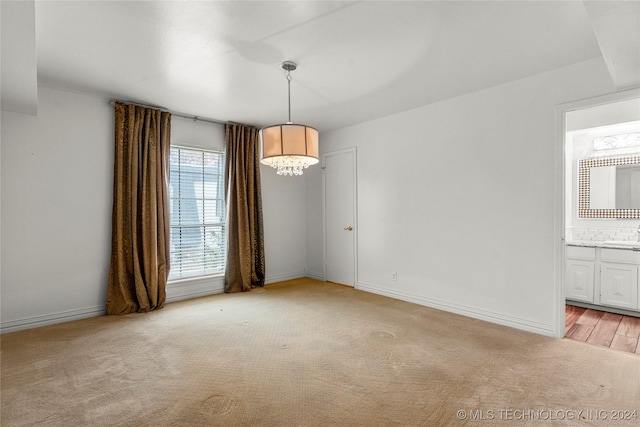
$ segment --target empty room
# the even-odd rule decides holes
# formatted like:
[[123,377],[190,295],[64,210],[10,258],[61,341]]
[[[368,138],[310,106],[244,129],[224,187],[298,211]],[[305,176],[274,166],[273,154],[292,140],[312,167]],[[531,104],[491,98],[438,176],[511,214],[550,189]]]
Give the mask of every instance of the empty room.
[[640,404],[640,1],[0,1],[1,34],[0,213],[0,425],[5,426],[307,426],[636,425]]

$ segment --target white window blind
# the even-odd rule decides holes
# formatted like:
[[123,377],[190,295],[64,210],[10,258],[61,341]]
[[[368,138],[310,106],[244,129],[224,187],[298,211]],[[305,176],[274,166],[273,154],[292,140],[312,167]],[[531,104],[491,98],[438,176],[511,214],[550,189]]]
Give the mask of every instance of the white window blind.
[[169,190],[170,204],[170,260],[171,264],[169,279],[175,279],[220,273],[224,271],[226,250],[224,191],[224,155],[217,152],[173,146],[170,152],[170,186]]

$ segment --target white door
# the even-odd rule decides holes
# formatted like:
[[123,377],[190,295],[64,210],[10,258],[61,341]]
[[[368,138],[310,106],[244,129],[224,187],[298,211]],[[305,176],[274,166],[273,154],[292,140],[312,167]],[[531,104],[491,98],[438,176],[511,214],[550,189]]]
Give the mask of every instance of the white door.
[[356,278],[356,243],[357,239],[356,218],[356,152],[354,148],[334,152],[324,153],[323,158],[325,240],[325,280],[354,287]]

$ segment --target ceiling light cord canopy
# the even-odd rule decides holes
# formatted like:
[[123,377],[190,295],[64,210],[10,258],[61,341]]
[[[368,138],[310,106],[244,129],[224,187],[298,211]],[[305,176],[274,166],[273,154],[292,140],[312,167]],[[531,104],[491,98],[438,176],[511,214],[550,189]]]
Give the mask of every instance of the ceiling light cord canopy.
[[261,163],[275,168],[278,175],[291,176],[302,175],[304,169],[319,162],[318,137],[318,132],[315,128],[305,125],[291,123],[291,72],[297,68],[296,63],[286,60],[282,65],[288,85],[288,123],[274,125],[260,129],[259,133],[261,152]]

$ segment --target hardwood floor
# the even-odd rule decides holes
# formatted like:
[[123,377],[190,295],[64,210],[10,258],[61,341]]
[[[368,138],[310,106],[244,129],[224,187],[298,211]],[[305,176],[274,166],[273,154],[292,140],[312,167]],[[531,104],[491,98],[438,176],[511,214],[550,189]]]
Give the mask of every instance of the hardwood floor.
[[640,355],[640,318],[622,315],[574,306],[566,305],[565,316],[566,321],[565,334],[566,337],[594,344]]

